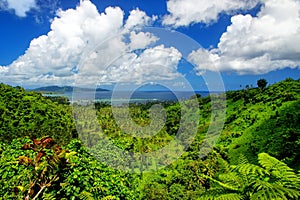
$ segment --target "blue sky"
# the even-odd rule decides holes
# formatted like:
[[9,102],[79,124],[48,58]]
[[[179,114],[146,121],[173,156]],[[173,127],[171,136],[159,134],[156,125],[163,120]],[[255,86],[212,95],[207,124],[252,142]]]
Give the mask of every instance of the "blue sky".
[[[238,89],[247,85],[256,86],[256,81],[261,78],[266,78],[270,84],[283,80],[288,77],[296,79],[300,78],[300,16],[300,0],[225,0],[221,1],[215,0],[210,1],[202,0],[157,0],[153,1],[145,0],[94,0],[90,1],[68,0],[63,1],[57,0],[0,0],[0,36],[1,40],[0,53],[0,81],[12,85],[21,85],[29,88],[50,85],[113,85],[117,83],[126,84],[147,84],[160,83],[174,86],[179,90],[184,90],[186,83],[191,85],[195,90],[221,89],[223,84],[226,90]],[[146,27],[156,27],[156,29],[150,29]],[[171,31],[177,31],[174,36]]]

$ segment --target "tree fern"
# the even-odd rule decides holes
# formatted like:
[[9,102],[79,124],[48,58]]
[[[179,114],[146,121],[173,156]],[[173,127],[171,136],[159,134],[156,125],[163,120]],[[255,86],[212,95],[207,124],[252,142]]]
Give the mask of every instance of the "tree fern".
[[264,176],[269,175],[269,173],[268,171],[264,169],[259,166],[252,164],[240,164],[234,169],[242,175],[244,175],[250,178],[256,178],[258,176]]
[[284,171],[291,170],[286,164],[269,155],[266,153],[260,153],[258,156],[258,160],[260,165],[266,169],[270,171],[275,170],[280,170]]
[[257,200],[255,199],[266,200],[273,200],[280,199],[287,200],[300,198],[299,177],[295,172],[284,163],[272,157],[265,153],[258,154],[259,163],[261,166],[250,164],[241,156],[241,164],[235,166],[231,166],[231,170],[229,173],[221,174],[220,173],[217,179],[206,176],[204,177],[212,181],[212,187],[202,196],[198,199],[218,199],[225,200],[230,199],[235,200],[244,199]]
[[258,159],[261,166],[262,166],[267,170],[271,172],[273,176],[283,179],[284,183],[287,179],[288,181],[289,182],[294,182],[299,183],[299,178],[295,172],[289,167],[284,163],[269,155],[265,153],[262,153],[258,155]]

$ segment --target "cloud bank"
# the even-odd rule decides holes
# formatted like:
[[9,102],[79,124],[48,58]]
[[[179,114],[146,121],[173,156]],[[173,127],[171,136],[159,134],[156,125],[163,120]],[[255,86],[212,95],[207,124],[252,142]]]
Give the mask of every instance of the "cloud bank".
[[213,22],[217,21],[220,13],[231,14],[236,12],[239,10],[247,10],[252,9],[260,1],[258,0],[202,0],[167,0],[167,8],[170,14],[166,15],[163,20],[163,25],[171,25],[176,27],[183,26],[187,26],[194,23],[202,23],[209,24]]
[[212,68],[208,65],[211,60],[219,71],[233,71],[242,74],[261,74],[288,67],[295,68],[300,66],[300,2],[297,0],[266,0],[260,11],[256,17],[249,15],[236,15],[231,18],[231,25],[227,27],[227,31],[221,37],[217,48],[209,51],[201,49],[193,52],[189,55],[189,61],[195,64],[197,72],[200,74],[204,71]]
[[[97,83],[130,82],[142,83],[146,81],[165,80],[176,80],[180,75],[177,68],[183,54],[175,48],[162,45],[154,46],[161,39],[151,33],[142,31],[142,27],[149,26],[156,20],[156,16],[149,17],[145,12],[138,9],[130,11],[128,18],[124,20],[124,12],[118,7],[107,7],[103,13],[99,13],[95,5],[88,1],[82,1],[75,9],[59,10],[51,25],[51,30],[47,35],[43,35],[32,40],[29,47],[24,54],[8,66],[0,66],[0,79],[5,82],[32,85],[47,85],[51,84],[70,85],[76,81],[83,84],[92,85]],[[210,50],[200,49],[189,54],[188,61],[194,64],[196,73],[200,76],[207,70],[218,70],[224,72],[235,72],[239,74],[261,74],[288,67],[293,68],[300,68],[300,2],[296,0],[271,0],[261,1],[261,9],[256,16],[237,14],[240,10],[250,9],[259,3],[258,0],[245,1],[241,0],[208,1],[196,0],[168,0],[168,7],[170,14],[164,17],[163,23],[167,25],[180,26],[186,26],[192,23],[210,23],[217,20],[220,13],[232,14],[231,23],[222,35],[216,48]]]
[[[26,84],[62,84],[72,84],[75,80],[81,83],[88,84],[96,84],[98,81],[103,82],[117,82],[121,81],[142,82],[146,80],[153,79],[161,80],[174,78],[178,76],[177,67],[178,63],[181,58],[181,54],[174,47],[166,48],[162,45],[154,47],[147,47],[160,39],[150,33],[139,31],[137,28],[149,25],[157,18],[147,16],[146,13],[137,9],[131,11],[129,17],[125,20],[123,11],[118,7],[107,7],[103,13],[98,12],[96,6],[89,1],[81,1],[80,5],[75,9],[69,9],[65,11],[58,11],[57,16],[52,22],[51,26],[51,30],[47,35],[43,35],[31,41],[30,45],[25,54],[21,56],[10,65],[5,67],[0,67],[1,75],[1,79],[16,82],[21,82],[26,80]],[[145,51],[133,53],[138,49],[147,49]],[[107,64],[114,61],[109,67]],[[84,64],[79,62],[85,60]]]

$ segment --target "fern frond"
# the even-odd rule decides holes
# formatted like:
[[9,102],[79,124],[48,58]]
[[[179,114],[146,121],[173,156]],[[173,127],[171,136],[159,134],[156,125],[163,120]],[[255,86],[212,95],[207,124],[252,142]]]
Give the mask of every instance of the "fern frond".
[[226,194],[223,194],[219,196],[216,198],[214,199],[219,200],[241,200],[243,199],[243,195],[235,193],[230,193]]
[[215,183],[212,188],[198,199],[215,200],[238,200],[242,199],[259,200],[283,200],[300,199],[300,179],[299,174],[296,173],[284,163],[272,157],[265,153],[261,153],[258,157],[260,166],[248,163],[241,156],[241,164],[235,166],[231,166],[231,171],[225,174],[220,174],[217,180],[211,177],[203,175],[203,177]]
[[250,164],[241,164],[236,167],[236,170],[243,175],[249,177],[255,177],[255,178],[259,175],[263,176],[268,175],[269,175],[269,172],[261,167],[256,165]]
[[82,191],[79,195],[79,197],[78,195],[79,199],[84,200],[95,200],[95,198],[94,198],[92,193],[86,191]]
[[297,199],[300,197],[300,193],[299,190],[291,188],[288,188],[283,186],[278,183],[272,183],[260,180],[257,180],[255,184],[253,186],[256,191],[259,191],[256,193],[260,193],[263,192],[262,196],[266,195],[266,198],[271,199]]
[[204,177],[214,182],[215,183],[216,183],[222,187],[229,190],[234,191],[238,191],[238,188],[233,186],[229,184],[223,183],[222,182],[215,179],[211,177],[204,175],[203,175]]
[[286,165],[286,164],[271,156],[266,153],[260,153],[258,156],[258,160],[259,164],[267,170],[270,171],[277,170],[275,171],[284,172],[291,171],[293,170]]
[[250,197],[250,200],[269,200],[267,195],[265,191],[263,190],[261,190],[257,192]]
[[198,196],[197,200],[214,200],[214,197],[212,196],[207,195],[203,195],[199,197]]
[[240,154],[238,161],[239,164],[248,164],[249,162],[245,155],[244,154]]
[[219,176],[219,180],[223,182],[223,183],[230,184],[228,185],[239,187],[237,188],[243,187],[243,182],[244,182],[242,178],[240,176],[239,177],[237,173],[233,172],[229,172],[229,173],[220,174]]
[[291,187],[295,187],[299,189],[300,189],[300,185],[299,176],[289,167],[284,163],[269,155],[265,153],[262,153],[258,155],[259,161],[260,164],[270,172],[272,176],[276,177],[276,179],[280,180],[280,181],[284,186]]
[[199,197],[196,199],[203,200],[213,200],[221,194],[225,194],[228,193],[228,189],[221,187],[218,183],[216,186],[212,187],[208,190],[207,190],[203,193],[202,193],[200,197]]
[[280,192],[284,193],[285,196],[290,197],[287,199],[299,199],[300,197],[300,191],[298,190],[299,189],[289,188],[276,184],[276,191],[279,191],[277,192],[282,191]]

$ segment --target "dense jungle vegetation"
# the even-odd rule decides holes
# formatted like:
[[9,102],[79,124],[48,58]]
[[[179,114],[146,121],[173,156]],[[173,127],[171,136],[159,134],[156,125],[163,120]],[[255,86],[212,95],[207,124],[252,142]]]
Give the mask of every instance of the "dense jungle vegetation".
[[[95,122],[85,110],[89,106],[76,104],[72,107],[65,98],[47,98],[36,92],[26,91],[22,88],[0,84],[0,199],[64,199],[68,200],[83,199],[221,199],[225,200],[280,199],[300,199],[300,80],[287,79],[281,82],[268,86],[265,80],[259,80],[257,89],[247,86],[243,90],[226,92],[226,118],[223,130],[212,150],[205,156],[200,155],[201,149],[211,147],[204,142],[205,136],[211,122],[211,97],[195,96],[199,103],[200,112],[198,118],[199,122],[196,135],[192,143],[178,159],[162,168],[156,168],[149,164],[149,170],[141,169],[138,162],[129,164],[120,157],[112,162],[129,169],[128,171],[110,167],[104,162],[100,162],[97,156],[105,160],[116,159],[114,149],[104,148],[103,136],[99,136],[100,128],[113,144],[128,152],[148,153],[162,148],[172,141],[180,128],[180,119],[185,110],[192,109],[187,106],[182,107],[178,102],[160,102],[166,111],[166,122],[160,131],[152,137],[140,138],[136,129],[134,134],[126,134],[123,127],[119,127],[114,119],[111,106],[106,103],[98,103],[90,106],[90,111],[96,113],[96,121],[99,126],[95,128]],[[151,122],[149,108],[154,104],[150,102],[145,104],[131,104],[130,109],[130,117],[141,126],[148,126]],[[122,116],[125,112],[125,108],[120,106],[113,110]],[[81,113],[82,120],[76,123],[77,116],[72,114],[72,109],[76,109],[76,114]],[[98,155],[102,148],[107,150]],[[187,132],[190,127],[185,127]]]

